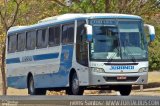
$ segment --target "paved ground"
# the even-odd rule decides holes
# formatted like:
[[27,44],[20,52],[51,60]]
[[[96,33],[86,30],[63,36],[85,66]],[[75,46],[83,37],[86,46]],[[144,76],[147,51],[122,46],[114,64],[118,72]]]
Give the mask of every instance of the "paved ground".
[[[134,86],[134,87],[131,94],[132,95],[148,96],[160,96],[160,72],[150,72],[149,75],[149,84],[144,86],[144,88],[143,92],[139,90],[139,86]],[[6,95],[28,95],[27,93],[27,89],[23,89],[23,90],[20,89],[8,88],[7,92],[9,93]],[[111,93],[103,93],[99,94],[98,91],[85,91],[85,95],[119,95],[119,93],[114,91],[111,91]],[[65,95],[64,91],[58,92],[49,92],[48,90],[47,95]],[[0,87],[1,89],[1,85],[0,83]]]
[[160,102],[158,97],[152,96],[99,96],[101,95],[95,96],[95,95],[93,96],[0,96],[0,101],[0,105],[5,106],[23,106],[21,105],[30,106],[56,106],[54,105],[59,106],[131,106],[160,106]]

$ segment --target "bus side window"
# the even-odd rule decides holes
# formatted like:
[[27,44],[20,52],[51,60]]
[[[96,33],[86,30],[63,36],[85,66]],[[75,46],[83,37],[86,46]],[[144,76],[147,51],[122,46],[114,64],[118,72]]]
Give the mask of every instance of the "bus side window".
[[62,40],[62,44],[67,44],[75,42],[74,41],[74,24],[68,24],[63,26]]
[[55,29],[56,28],[53,27],[49,28],[49,46],[54,46],[55,44],[55,40],[54,42],[55,36]]
[[18,34],[18,51],[24,51],[26,48],[26,33],[20,33],[22,34]]
[[37,48],[43,48],[47,47],[48,43],[48,30],[46,29],[41,29],[43,30],[38,30],[37,39]]
[[78,21],[77,24],[77,30],[76,45],[76,58],[77,62],[85,66],[88,66],[88,46],[86,42],[85,43],[86,39],[86,35],[85,37],[86,31],[84,26],[86,22],[84,21],[86,20],[81,20],[83,21]]
[[62,41],[62,44],[67,44],[68,40],[67,42],[68,39],[67,35],[68,37],[67,30],[67,26],[63,26]]
[[16,52],[17,48],[17,35],[12,35],[8,37],[8,51],[9,53],[13,53]]
[[55,26],[57,27],[53,27],[49,28],[49,46],[53,46],[61,44],[60,43],[60,26]]
[[58,45],[60,44],[60,26],[56,26],[55,29],[55,44]]
[[68,33],[68,43],[73,43],[74,41],[74,24],[69,24],[71,25],[68,25],[67,31],[68,31],[67,35]]
[[36,31],[30,31],[32,32],[27,32],[27,50],[31,50],[35,49],[36,45]]

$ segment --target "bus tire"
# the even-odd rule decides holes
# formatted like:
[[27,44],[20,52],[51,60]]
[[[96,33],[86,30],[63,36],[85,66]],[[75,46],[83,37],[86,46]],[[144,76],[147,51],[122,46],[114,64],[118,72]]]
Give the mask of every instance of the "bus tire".
[[44,89],[36,89],[34,86],[34,80],[32,76],[30,76],[28,82],[28,94],[33,95],[45,95],[46,94],[46,90]]
[[84,88],[79,86],[79,82],[77,74],[76,75],[75,71],[71,77],[71,79],[69,89],[66,90],[66,93],[69,95],[83,95],[84,89]]
[[121,85],[119,91],[122,96],[126,96],[130,95],[132,89],[132,85]]

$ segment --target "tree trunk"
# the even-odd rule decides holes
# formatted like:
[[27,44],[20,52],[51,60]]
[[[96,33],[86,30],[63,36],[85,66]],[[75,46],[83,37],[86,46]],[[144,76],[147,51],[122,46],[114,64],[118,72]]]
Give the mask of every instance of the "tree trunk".
[[1,62],[1,67],[2,81],[2,90],[3,88],[2,93],[4,95],[8,94],[7,93],[6,80],[6,75],[5,71],[6,73],[5,68],[5,54],[6,46],[4,45],[2,52],[2,56],[1,60],[2,64]]
[[105,12],[108,13],[110,12],[110,0],[105,0]]

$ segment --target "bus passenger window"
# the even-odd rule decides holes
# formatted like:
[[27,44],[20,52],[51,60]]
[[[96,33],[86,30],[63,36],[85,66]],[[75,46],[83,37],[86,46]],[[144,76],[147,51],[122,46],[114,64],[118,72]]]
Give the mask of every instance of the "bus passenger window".
[[55,28],[53,27],[51,28],[49,28],[49,46],[54,46],[55,44],[54,40],[55,36],[54,38],[55,34],[55,30],[54,32]]
[[44,30],[38,30],[37,39],[37,48],[43,48],[47,47],[48,43],[48,30],[46,29],[42,29]]
[[18,34],[18,51],[24,51],[26,47],[26,33],[20,33],[22,34]]
[[31,31],[33,32],[27,32],[27,48],[28,50],[32,50],[35,49],[36,45],[36,31]]
[[60,26],[55,26],[57,27],[53,27],[49,28],[49,46],[53,46],[61,44],[60,43]]
[[64,25],[63,27],[62,40],[62,44],[67,44],[75,42],[74,41],[74,24],[67,24],[69,25]]
[[17,49],[17,35],[12,35],[8,37],[8,52],[10,53],[14,53]]
[[74,24],[69,24],[71,25],[68,25],[67,30],[68,34],[67,32],[68,36],[68,43],[73,43],[74,41]]
[[63,26],[62,41],[62,44],[67,44],[68,43],[68,39],[67,34],[68,36],[67,31],[67,26]]
[[58,27],[55,27],[55,44],[58,45],[60,44],[60,26],[56,26]]

